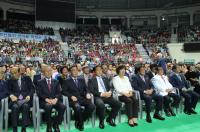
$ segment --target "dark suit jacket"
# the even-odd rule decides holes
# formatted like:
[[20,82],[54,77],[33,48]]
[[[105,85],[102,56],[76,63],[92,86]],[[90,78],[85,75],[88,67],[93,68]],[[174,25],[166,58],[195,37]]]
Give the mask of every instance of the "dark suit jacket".
[[184,87],[187,88],[189,88],[188,83],[186,80],[187,79],[183,76],[185,75],[180,74],[181,80],[179,79],[175,73],[173,73],[169,76],[169,80],[173,87],[175,87],[181,89]]
[[37,74],[39,75],[34,75],[33,82],[35,86],[36,88],[37,86],[37,84],[40,79],[41,81],[41,74]]
[[68,96],[70,101],[71,99],[71,97],[74,96],[79,100],[82,100],[80,99],[85,98],[87,93],[89,92],[85,83],[85,80],[80,78],[77,78],[78,82],[78,88],[77,86],[72,78],[73,77],[69,77],[68,79],[63,81],[62,90],[63,95]]
[[152,72],[150,71],[149,71],[145,74],[149,77],[150,81],[154,76]]
[[0,84],[1,82],[0,87],[0,100],[5,98],[8,97],[9,94],[8,89],[8,85],[7,81],[3,80],[0,80]]
[[9,94],[18,97],[20,96],[20,94],[25,98],[26,96],[30,96],[31,98],[32,99],[34,91],[35,91],[35,89],[31,79],[29,76],[25,76],[21,77],[21,90],[18,84],[18,80],[11,78],[12,79],[8,80],[8,84]]
[[163,68],[165,75],[166,73],[167,68],[166,65],[166,59],[164,58],[160,58],[158,61],[158,66],[161,66]]
[[144,76],[145,80],[145,83],[143,80],[138,73],[137,75],[133,76],[131,83],[132,87],[136,90],[140,91],[141,94],[144,94],[144,90],[150,89],[154,87],[153,86],[148,76],[146,75]]
[[[93,78],[89,80],[88,85],[88,87],[90,91],[94,96],[99,97],[100,97],[101,93],[99,91],[97,78],[95,77],[93,77]],[[111,90],[111,88],[109,84],[109,79],[105,77],[102,77],[105,87],[107,91],[107,92]]]
[[60,74],[57,78],[57,79],[59,82],[62,88],[62,86],[64,81],[70,77],[66,76],[66,79],[62,78],[62,76]]
[[56,99],[61,100],[61,88],[59,82],[57,80],[51,79],[51,91],[49,91],[48,85],[46,79],[46,78],[39,80],[37,84],[38,86],[37,93],[39,98],[41,102],[45,102],[46,97],[47,98],[51,99],[58,98]]

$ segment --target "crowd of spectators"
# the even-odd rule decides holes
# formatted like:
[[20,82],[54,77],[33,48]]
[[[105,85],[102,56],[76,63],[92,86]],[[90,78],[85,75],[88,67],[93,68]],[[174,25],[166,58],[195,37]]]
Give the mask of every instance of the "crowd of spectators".
[[15,33],[32,34],[50,35],[54,35],[54,32],[52,28],[48,27],[44,28],[40,27],[35,27],[35,23],[34,21],[18,20],[14,19],[11,19],[7,20],[0,20],[0,31],[9,32]]
[[88,61],[95,64],[100,64],[106,62],[118,63],[121,62],[130,62],[134,63],[137,57],[135,46],[134,44],[110,44],[106,45],[101,43],[73,43],[70,45],[70,49],[68,53],[68,58],[71,58],[71,56],[74,56],[75,62],[83,62]]
[[109,32],[108,28],[104,27],[100,28],[96,26],[88,26],[80,27],[82,26],[78,27],[76,28],[78,29],[68,29],[60,28],[59,30],[61,37],[63,41],[72,41],[70,40],[74,41],[81,40],[85,42],[102,42],[104,38],[105,33],[106,34],[109,34]]
[[35,43],[37,42],[28,42],[24,40],[21,40],[17,43],[11,40],[2,40],[0,41],[1,63],[4,64],[8,64],[25,62],[30,61],[37,61],[50,63],[51,62],[62,62],[65,57],[64,56],[63,50],[62,50],[60,45],[58,41],[53,40],[49,38],[50,39],[46,39],[41,42]]
[[178,40],[179,42],[192,41],[200,41],[200,26],[196,25],[192,25],[194,26],[179,26],[178,29]]
[[168,28],[164,28],[148,27],[132,27],[128,30],[123,32],[123,34],[127,37],[131,37],[132,41],[136,43],[144,44],[161,43],[166,43],[170,42],[171,33],[169,29]]

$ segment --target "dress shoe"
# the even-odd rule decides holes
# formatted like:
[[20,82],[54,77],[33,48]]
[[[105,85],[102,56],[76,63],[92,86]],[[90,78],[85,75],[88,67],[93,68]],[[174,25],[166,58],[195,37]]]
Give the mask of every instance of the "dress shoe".
[[168,117],[172,116],[171,115],[171,113],[167,110],[165,110],[165,115]]
[[22,128],[21,132],[26,132],[26,128]]
[[83,131],[84,129],[84,124],[83,123],[79,123],[78,127],[79,131]]
[[75,128],[78,129],[79,127],[79,122],[77,121],[75,121]]
[[136,125],[132,124],[128,123],[128,124],[130,127],[134,127]]
[[18,132],[17,127],[14,127],[13,130],[13,132]]
[[170,107],[169,111],[172,116],[176,116],[176,115]]
[[159,114],[154,114],[154,117],[153,118],[160,120],[165,120],[165,118],[164,118]]
[[184,113],[188,115],[192,115],[191,114],[189,111],[185,110],[184,109]]
[[116,125],[113,119],[111,119],[107,118],[106,121],[109,125],[115,127]]
[[45,131],[49,132],[52,132],[52,127],[49,125],[47,125],[47,130]]
[[53,126],[54,132],[60,132],[59,126],[55,124]]
[[100,129],[104,129],[105,127],[104,122],[102,121],[100,121],[99,126]]
[[138,123],[134,123],[134,126],[138,126]]
[[148,115],[146,116],[146,120],[148,123],[152,123],[152,120],[150,115]]
[[134,127],[134,124],[129,124],[130,127]]
[[192,114],[197,114],[197,112],[195,112],[192,108],[189,112]]

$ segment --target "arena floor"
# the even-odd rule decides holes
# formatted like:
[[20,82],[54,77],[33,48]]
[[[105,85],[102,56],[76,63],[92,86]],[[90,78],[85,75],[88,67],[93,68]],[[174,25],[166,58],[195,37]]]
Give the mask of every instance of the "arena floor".
[[[182,113],[181,115],[180,113],[175,117],[166,117],[166,120],[164,121],[154,120],[153,118],[153,122],[152,124],[148,124],[145,120],[146,119],[139,120],[139,126],[137,127],[132,128],[128,126],[128,125],[126,122],[127,119],[125,115],[123,115],[121,124],[118,124],[116,128],[110,127],[112,126],[106,125],[106,126],[104,130],[99,129],[98,126],[98,121],[96,121],[96,126],[95,128],[91,128],[91,124],[90,122],[85,124],[85,128],[84,132],[134,132],[145,132],[143,131],[150,132],[193,132],[200,132],[200,102],[195,110],[199,113],[196,115],[186,115]],[[70,132],[77,132],[79,131],[74,128],[74,124],[72,120],[71,124],[71,128]],[[44,124],[42,125],[41,126],[41,131],[39,132],[46,132],[46,125]],[[27,132],[31,132],[35,131],[31,127],[27,129]],[[64,130],[63,125],[61,125],[61,132],[65,132],[68,130]],[[9,132],[13,131],[11,130],[13,129],[9,129]]]

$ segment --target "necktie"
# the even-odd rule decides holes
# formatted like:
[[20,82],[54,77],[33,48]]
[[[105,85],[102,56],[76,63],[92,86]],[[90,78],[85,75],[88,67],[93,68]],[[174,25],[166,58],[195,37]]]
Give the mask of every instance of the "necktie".
[[49,78],[48,80],[48,88],[51,93],[51,83]]
[[[21,92],[21,79],[18,79],[18,85]],[[19,100],[22,100],[23,98],[22,94],[19,95]]]
[[21,91],[21,79],[18,79],[18,85]]
[[180,81],[182,81],[181,77],[178,73],[177,76],[178,77]]
[[78,87],[78,80],[76,79],[74,79],[74,81],[77,87]]
[[85,76],[85,80],[87,87],[88,85],[88,81],[89,77],[87,76]]
[[143,81],[146,83],[145,80],[144,76],[141,76]]
[[106,91],[106,89],[103,81],[101,77],[99,77],[100,84],[104,91],[105,93]]

